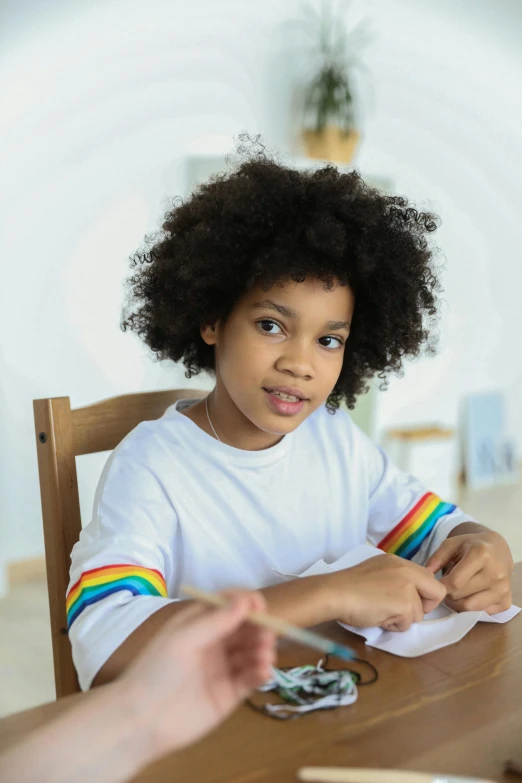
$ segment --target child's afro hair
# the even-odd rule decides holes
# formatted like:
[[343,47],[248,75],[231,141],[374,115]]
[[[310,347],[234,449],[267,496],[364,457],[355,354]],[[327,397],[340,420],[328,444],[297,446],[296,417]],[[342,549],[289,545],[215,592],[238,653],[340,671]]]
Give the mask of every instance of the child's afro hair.
[[146,238],[146,246],[131,258],[133,270],[127,281],[129,296],[121,328],[135,331],[159,358],[183,362],[188,378],[202,371],[214,372],[214,349],[201,339],[200,326],[226,319],[241,295],[256,282],[267,288],[286,277],[300,283],[308,277],[320,278],[328,288],[338,283],[349,285],[355,294],[355,310],[341,373],[326,405],[333,412],[344,398],[350,409],[375,374],[385,385],[387,373],[401,371],[403,358],[417,356],[425,343],[431,352],[430,327],[436,313],[437,278],[434,265],[434,253],[427,236],[437,228],[438,219],[433,213],[417,211],[404,197],[387,195],[365,184],[357,171],[342,172],[332,165],[302,172],[280,164],[257,139],[238,148],[239,158],[230,172],[216,176],[166,213],[161,234]]

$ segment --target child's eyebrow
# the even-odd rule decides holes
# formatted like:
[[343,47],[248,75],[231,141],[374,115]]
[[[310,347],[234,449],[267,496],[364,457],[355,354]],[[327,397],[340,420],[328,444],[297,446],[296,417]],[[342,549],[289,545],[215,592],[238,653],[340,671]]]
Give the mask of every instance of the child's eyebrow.
[[284,316],[291,318],[298,318],[299,314],[297,310],[277,303],[270,300],[264,300],[253,304],[253,308],[258,309],[270,309],[275,311]]
[[326,324],[326,328],[329,330],[345,330],[350,331],[351,323],[348,321],[331,321]]
[[[295,319],[299,317],[298,311],[287,306],[279,304],[271,300],[264,300],[253,304],[253,309],[270,309],[275,311],[284,316]],[[351,321],[330,321],[325,324],[325,328],[328,330],[345,330],[350,331]]]

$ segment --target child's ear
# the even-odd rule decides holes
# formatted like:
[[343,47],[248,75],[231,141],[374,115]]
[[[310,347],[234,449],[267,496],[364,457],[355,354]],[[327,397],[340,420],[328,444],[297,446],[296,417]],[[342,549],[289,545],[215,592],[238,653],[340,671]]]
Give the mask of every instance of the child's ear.
[[217,322],[212,324],[208,324],[201,327],[200,331],[202,338],[207,345],[215,345],[217,341]]

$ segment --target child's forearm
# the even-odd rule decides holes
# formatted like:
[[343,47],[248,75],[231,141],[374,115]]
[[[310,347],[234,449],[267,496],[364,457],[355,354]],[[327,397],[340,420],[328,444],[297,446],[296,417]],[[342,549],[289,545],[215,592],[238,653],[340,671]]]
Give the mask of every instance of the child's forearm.
[[[328,588],[328,577],[313,576],[294,580],[261,590],[267,602],[267,612],[303,627],[310,626],[336,618],[336,611],[333,605],[333,595]],[[113,681],[125,670],[157,632],[165,625],[173,615],[183,610],[189,602],[181,601],[168,605],[157,611],[132,633],[109,658],[94,678],[93,686],[105,684]]]
[[0,781],[16,781],[24,783],[82,783],[87,780],[94,780],[98,783],[119,783],[132,777],[144,766],[152,761],[150,749],[152,745],[141,725],[138,706],[131,703],[131,697],[121,693],[116,683],[87,695],[81,703],[73,706],[58,718],[32,734],[0,758]]
[[292,579],[292,581],[266,588],[261,591],[267,601],[267,612],[298,626],[307,627],[332,620],[337,619],[337,608],[334,601],[335,593],[331,590],[329,577],[326,575]]
[[128,636],[109,658],[96,675],[92,683],[93,687],[109,683],[116,679],[132,662],[161,628],[175,615],[184,610],[192,602],[188,601],[179,601],[168,604],[155,612]]
[[458,525],[448,534],[448,538],[460,535],[490,532],[490,528],[482,525],[475,522],[470,521],[468,522],[464,522]]

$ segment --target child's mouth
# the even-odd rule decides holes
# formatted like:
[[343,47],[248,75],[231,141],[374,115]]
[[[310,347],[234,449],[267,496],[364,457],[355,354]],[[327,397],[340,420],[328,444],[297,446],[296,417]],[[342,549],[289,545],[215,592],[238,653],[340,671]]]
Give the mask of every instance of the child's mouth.
[[263,389],[269,406],[273,412],[283,415],[294,415],[301,412],[307,400],[294,395],[277,390],[273,390]]

